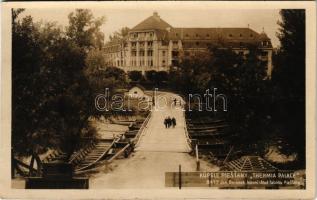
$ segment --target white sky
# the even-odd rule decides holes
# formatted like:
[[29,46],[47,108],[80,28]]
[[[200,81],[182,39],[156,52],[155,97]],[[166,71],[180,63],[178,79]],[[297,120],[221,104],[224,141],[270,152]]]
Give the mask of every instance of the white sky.
[[[140,10],[135,8],[131,9],[123,8],[125,9],[115,9],[97,8],[91,9],[95,17],[106,16],[106,23],[101,27],[105,35],[105,40],[108,40],[110,34],[125,26],[131,28],[133,27],[146,18],[152,15],[154,11],[157,11],[161,18],[174,27],[246,27],[250,24],[250,28],[260,33],[263,28],[270,38],[275,48],[279,43],[276,33],[278,29],[277,21],[280,20],[279,10],[275,9],[266,10],[260,9],[242,9],[230,10],[226,9],[222,10],[218,9],[181,9],[173,8],[173,10],[169,9],[157,9],[154,7],[150,9],[149,8]],[[68,24],[68,14],[75,9],[65,8],[54,9],[48,8],[29,8],[21,16],[32,15],[35,21],[43,20],[46,21],[55,21],[59,24],[65,26]]]

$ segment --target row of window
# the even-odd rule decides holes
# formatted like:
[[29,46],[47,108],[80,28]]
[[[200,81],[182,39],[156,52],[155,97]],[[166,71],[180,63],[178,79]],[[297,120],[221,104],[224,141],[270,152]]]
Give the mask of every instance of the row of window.
[[[147,44],[148,47],[152,47],[153,46],[153,42],[152,41],[148,41]],[[132,42],[131,44],[132,48],[136,48],[137,44],[136,42]],[[145,42],[139,42],[139,46],[142,47],[146,46],[145,45]]]
[[147,63],[147,65],[145,61],[146,60],[140,60],[139,63],[139,65],[138,64],[138,62],[136,60],[132,60],[131,63],[132,66],[147,66],[153,66],[153,60],[148,60]]
[[126,62],[122,60],[120,61],[119,59],[117,62],[117,66],[125,66]]
[[[210,38],[211,35],[207,33],[205,36],[206,38]],[[198,38],[201,36],[199,34],[195,34],[195,37]],[[253,38],[254,35],[253,34],[249,34],[249,37]],[[233,37],[233,34],[229,34],[228,37]],[[174,35],[177,37],[180,35],[177,33]],[[185,37],[189,37],[189,34],[185,34]],[[243,37],[243,34],[239,34],[239,37]]]
[[[263,51],[262,50],[261,55],[260,59],[261,57],[261,62],[265,64],[265,66],[267,66],[268,60],[268,52],[267,51]],[[242,51],[240,51],[238,52],[239,56],[247,56],[248,54],[249,53]]]
[[[148,50],[147,52],[147,56],[152,57],[153,55],[153,51],[152,50]],[[133,57],[137,56],[137,51],[131,51],[131,56]],[[141,51],[143,50],[139,51],[139,56],[145,56],[145,51]],[[164,54],[165,56],[165,53]]]
[[[139,37],[144,37],[146,36],[153,37],[154,34],[151,32],[149,33],[133,33],[132,32],[131,37],[135,39]],[[206,36],[205,37],[209,38],[212,36],[208,33],[204,35]],[[203,35],[201,35],[197,33],[196,32],[195,37],[199,38],[199,37]],[[252,38],[253,37],[255,36],[251,33],[247,35]],[[239,37],[243,37],[244,36],[241,32],[239,35]],[[177,37],[180,35],[177,33],[175,33],[175,36]],[[186,32],[185,37],[189,37],[189,33],[188,35]],[[230,34],[227,36],[232,37],[233,37],[233,34]]]
[[153,37],[154,33],[152,32],[148,33],[133,33],[132,32],[131,37],[135,39],[139,37],[145,37],[146,36]]

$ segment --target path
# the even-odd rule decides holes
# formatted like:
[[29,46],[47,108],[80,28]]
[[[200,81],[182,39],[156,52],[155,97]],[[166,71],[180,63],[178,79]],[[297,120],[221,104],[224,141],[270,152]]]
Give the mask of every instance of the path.
[[[145,131],[144,131],[136,148],[136,151],[129,159],[115,160],[112,165],[103,171],[90,178],[90,189],[103,188],[164,188],[165,180],[165,172],[177,171],[180,164],[183,171],[195,171],[196,167],[195,159],[187,153],[191,150],[190,149],[186,142],[186,138],[184,129],[185,123],[183,111],[180,109],[168,107],[165,106],[165,108],[161,110],[156,110],[152,112],[151,118]],[[168,116],[175,117],[178,125],[174,128],[165,129],[163,122],[164,118]],[[201,170],[212,170],[212,166],[202,161],[201,166]],[[169,106],[174,95],[170,93],[164,93],[165,99],[169,99],[168,104]],[[156,103],[162,107],[164,102],[162,98]]]

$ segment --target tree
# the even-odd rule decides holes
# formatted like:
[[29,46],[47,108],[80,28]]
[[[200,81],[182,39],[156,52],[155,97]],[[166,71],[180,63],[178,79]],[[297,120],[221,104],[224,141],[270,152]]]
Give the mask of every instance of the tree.
[[[217,116],[221,116],[225,118],[231,126],[233,132],[239,134],[240,141],[235,141],[235,143],[245,144],[254,142],[265,136],[264,124],[262,120],[269,113],[265,111],[265,105],[267,98],[267,90],[266,86],[268,81],[265,79],[266,73],[264,64],[258,59],[260,52],[256,46],[249,45],[249,53],[243,57],[239,55],[229,48],[223,48],[220,43],[209,47],[209,52],[197,52],[196,55],[185,57],[180,64],[179,68],[171,72],[171,80],[175,80],[174,85],[180,85],[181,93],[186,96],[189,94],[199,94],[203,96],[207,89],[217,88],[217,91],[225,95],[228,103],[228,112],[222,112],[222,102],[216,102],[217,110]],[[213,116],[210,112],[205,112],[205,114]]]
[[139,71],[133,70],[135,71],[130,71],[128,74],[129,78],[133,81],[141,81],[143,78],[142,72],[140,71]]
[[88,11],[77,11],[77,16],[70,15],[70,25],[67,29],[67,34],[59,27],[54,23],[34,23],[31,16],[27,16],[20,20],[18,15],[23,10],[12,10],[12,90],[13,94],[12,101],[13,106],[12,117],[12,145],[15,151],[27,155],[33,152],[38,153],[45,151],[48,147],[60,148],[70,156],[78,144],[79,140],[82,135],[82,129],[87,127],[87,119],[94,112],[93,91],[84,75],[85,61],[89,49],[97,47],[93,41],[95,41],[99,25],[89,22],[93,18]]
[[275,123],[280,124],[280,134],[287,139],[287,140],[299,155],[300,162],[305,165],[305,118],[305,60],[306,56],[305,49],[305,10],[301,9],[294,9],[290,10],[281,10],[280,13],[282,21],[278,22],[280,28],[277,34],[281,44],[273,60],[274,67],[272,73],[272,83],[274,87],[274,95],[275,101],[273,105],[274,109],[274,117]]
[[106,69],[107,65],[104,55],[103,51],[102,51],[98,49],[94,49],[96,50],[91,50],[88,54],[85,61],[86,66],[86,70],[91,70],[95,71],[104,70]]
[[43,52],[39,45],[39,37],[38,39],[39,32],[37,27],[34,23],[32,17],[28,16],[21,20],[17,17],[24,10],[20,9],[13,9],[12,12],[12,145],[13,149],[17,150],[26,154],[30,154],[33,149],[37,147],[30,141],[36,136],[34,128],[38,123],[38,118],[39,114],[37,108],[39,104],[40,97],[36,95],[40,93],[39,83],[40,67],[42,63],[42,59],[37,59],[43,57]]
[[151,71],[146,71],[145,74],[147,80],[153,82],[155,82],[157,73],[155,70],[149,70]]
[[112,36],[111,34],[109,37],[109,39],[110,41],[121,40],[128,36],[128,32],[130,31],[130,28],[126,27],[121,28],[119,31],[115,31]]
[[163,82],[168,80],[168,72],[164,71],[159,71],[157,72],[156,81],[159,85],[160,84]]
[[90,69],[94,67],[92,65],[91,67],[87,67],[85,71],[85,75],[95,95],[102,93],[104,93],[106,88],[109,88],[110,93],[111,91],[112,93],[115,88],[124,88],[126,85],[125,72],[122,70],[116,67],[107,67],[106,69],[102,70],[94,69]]
[[280,13],[282,21],[278,22],[280,28],[277,34],[281,44],[276,58],[272,76],[272,80],[282,88],[283,88],[284,94],[292,98],[302,99],[303,101],[305,94],[305,10],[295,9],[293,10],[281,10]]
[[178,86],[181,91],[184,95],[188,95],[190,93],[203,93],[208,85],[210,80],[211,74],[210,75],[211,69],[211,56],[210,52],[202,52],[190,57],[185,57],[180,64],[178,68],[170,72],[170,81],[174,81],[170,84],[173,86]]
[[81,48],[85,48],[83,49],[88,50],[91,48],[97,48],[101,49],[103,45],[104,39],[104,35],[100,30],[101,25],[105,22],[105,17],[97,18],[99,19],[94,19],[92,12],[88,9],[76,9],[76,11],[75,12],[71,12],[68,16],[69,22],[66,33],[69,38]]

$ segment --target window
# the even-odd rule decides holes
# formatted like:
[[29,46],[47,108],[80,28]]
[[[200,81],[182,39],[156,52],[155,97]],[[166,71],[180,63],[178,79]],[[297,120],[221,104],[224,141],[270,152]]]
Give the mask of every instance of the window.
[[144,51],[140,51],[139,54],[139,56],[144,56],[145,52]]
[[144,47],[144,42],[140,42],[139,45],[140,43],[140,47]]
[[136,51],[132,51],[131,54],[132,57],[135,57],[136,55]]
[[265,61],[261,61],[262,66],[268,66],[268,61],[266,59]]
[[179,63],[178,60],[172,60],[172,65],[174,66],[178,66]]
[[178,51],[172,51],[172,57],[177,57],[179,55]]
[[152,47],[153,43],[154,42],[150,41],[146,44],[150,47]]
[[198,42],[196,42],[196,46],[199,46],[200,43]]
[[205,36],[209,38],[211,36],[208,34]]
[[165,56],[165,51],[162,51],[162,56]]
[[148,56],[153,56],[153,51],[152,50],[148,50],[147,54],[148,52]]
[[132,42],[131,44],[133,49],[134,48],[136,47],[136,42]]
[[196,37],[199,37],[198,33],[197,35],[196,33]]
[[229,37],[232,37],[232,34],[229,34]]
[[178,33],[176,33],[175,36],[178,37]]
[[150,35],[151,38],[153,35],[153,33],[148,34]]
[[261,54],[261,56],[265,57],[268,56],[268,52],[266,51],[262,51]]
[[238,35],[241,37],[242,37],[242,34]]
[[153,60],[148,60],[148,66],[153,66]]

